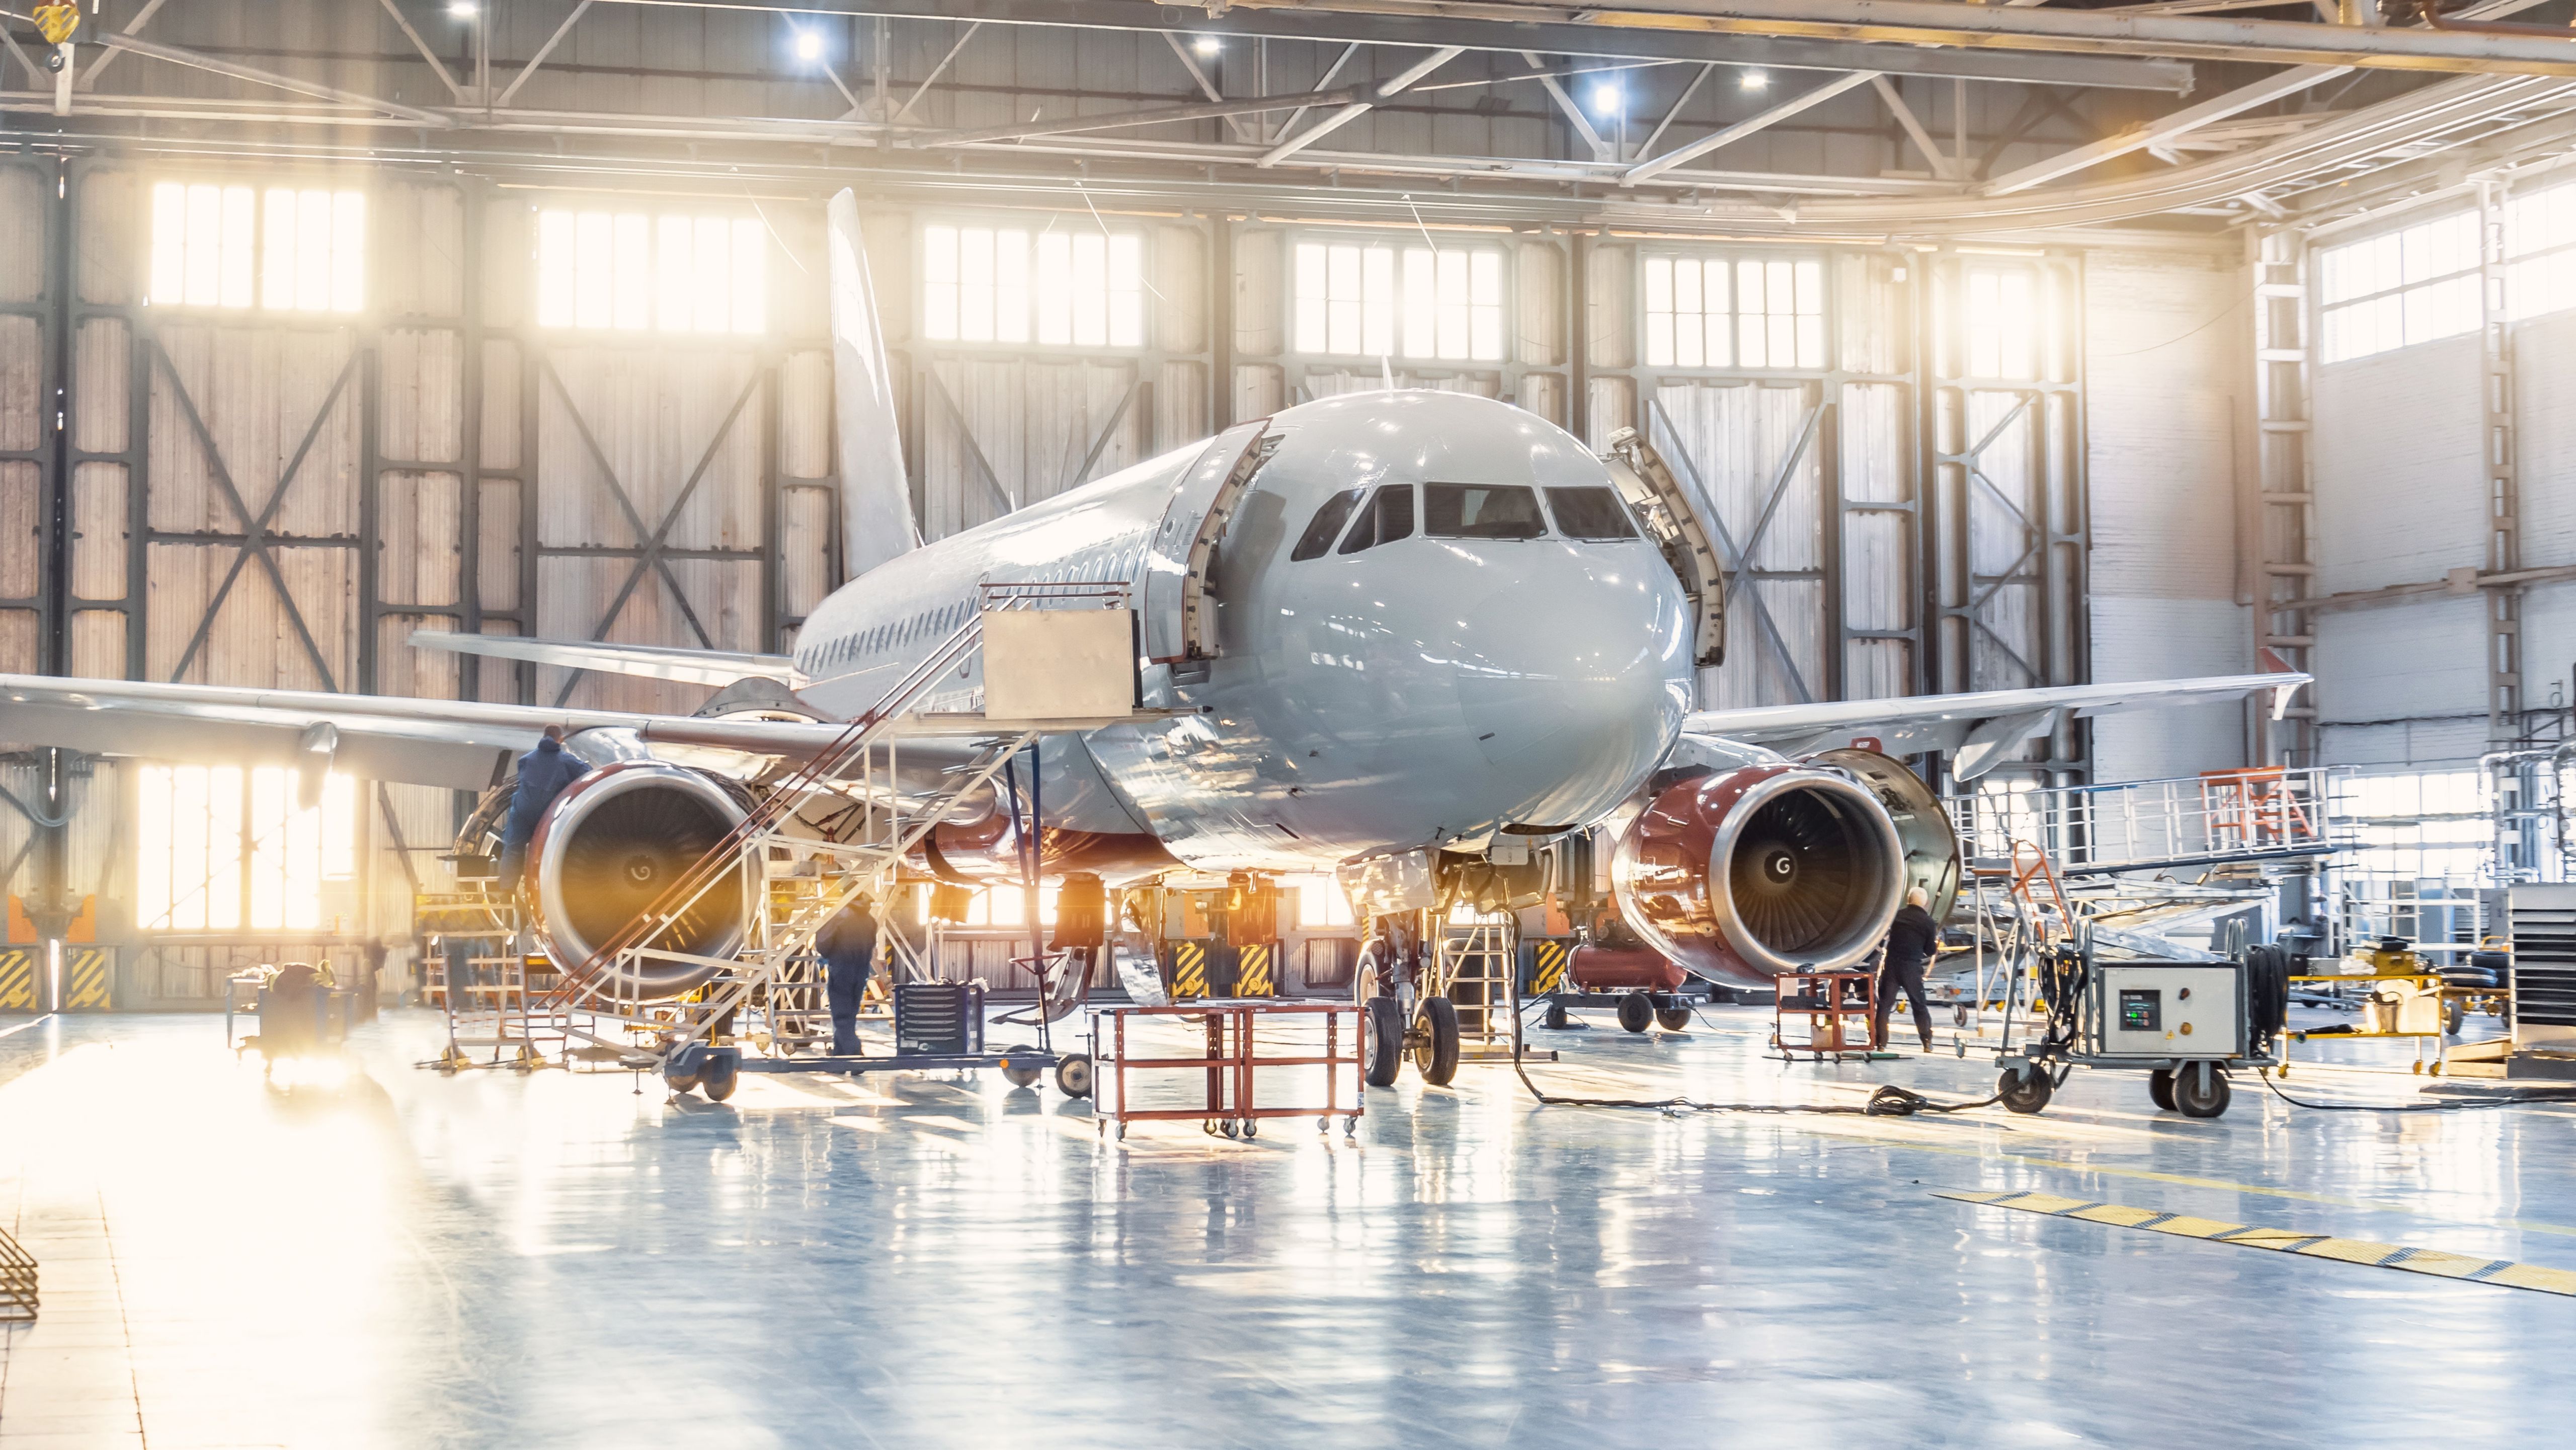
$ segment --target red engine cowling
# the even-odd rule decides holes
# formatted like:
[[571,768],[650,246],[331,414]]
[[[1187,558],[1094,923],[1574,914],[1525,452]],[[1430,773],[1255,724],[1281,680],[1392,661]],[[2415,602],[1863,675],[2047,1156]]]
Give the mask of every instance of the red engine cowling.
[[1694,972],[1719,980],[1768,986],[1777,973],[1844,968],[1868,955],[1882,939],[1907,887],[1905,847],[1887,810],[1869,789],[1841,774],[1785,764],[1754,766],[1699,776],[1666,787],[1622,837],[1613,856],[1612,883],[1625,922],[1658,951]]
[[1567,969],[1574,985],[1582,991],[1602,993],[1632,991],[1677,992],[1685,985],[1688,976],[1681,967],[1659,952],[1642,947],[1613,947],[1585,944],[1572,950]]

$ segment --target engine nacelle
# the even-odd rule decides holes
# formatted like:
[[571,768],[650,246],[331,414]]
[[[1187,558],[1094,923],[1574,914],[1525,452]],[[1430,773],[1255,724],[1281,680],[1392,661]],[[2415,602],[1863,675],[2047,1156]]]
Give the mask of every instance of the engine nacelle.
[[1664,789],[1621,838],[1614,854],[1611,879],[1623,918],[1644,940],[1679,964],[1714,979],[1769,986],[1776,973],[1845,968],[1867,956],[1882,940],[1908,886],[1903,843],[1889,813],[1872,791],[1839,773],[1784,764],[1750,766],[1686,779]]
[[[523,896],[533,907],[533,929],[546,954],[565,972],[575,971],[652,905],[747,816],[747,803],[728,784],[698,771],[660,762],[630,761],[591,771],[563,791],[542,819],[528,849]],[[753,906],[747,884],[737,866],[731,878],[716,883],[652,942],[657,949],[728,960],[742,944]],[[651,1000],[685,994],[713,978],[720,967],[698,962],[648,960],[602,972],[592,980],[600,990],[621,998]]]

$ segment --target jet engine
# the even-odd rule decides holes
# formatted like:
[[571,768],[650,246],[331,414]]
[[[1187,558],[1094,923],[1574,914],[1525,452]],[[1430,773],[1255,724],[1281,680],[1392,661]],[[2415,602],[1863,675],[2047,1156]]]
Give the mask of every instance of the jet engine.
[[[522,899],[533,906],[533,929],[544,951],[565,971],[575,971],[661,897],[747,816],[750,803],[733,786],[708,774],[661,762],[629,760],[590,772],[562,792],[542,819],[528,849]],[[739,866],[702,894],[649,944],[656,949],[716,960],[730,959],[742,942],[753,904]],[[703,985],[720,969],[709,962],[649,959],[602,972],[591,980],[613,996],[650,1000],[680,995]]]
[[1612,883],[1625,922],[1672,961],[1708,978],[1769,986],[1775,973],[1845,968],[1867,956],[1881,941],[1909,883],[1905,847],[1896,823],[1874,791],[1841,773],[1784,763],[1748,766],[1690,777],[1665,786],[1619,841],[1612,862]]

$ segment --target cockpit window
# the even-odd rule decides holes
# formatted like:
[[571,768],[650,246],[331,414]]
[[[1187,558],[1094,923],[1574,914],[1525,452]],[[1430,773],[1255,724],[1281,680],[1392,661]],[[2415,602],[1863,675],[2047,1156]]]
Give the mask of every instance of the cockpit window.
[[1474,539],[1526,539],[1539,537],[1547,531],[1534,490],[1529,487],[1438,483],[1425,484],[1424,532],[1429,536]]
[[1379,487],[1336,552],[1345,555],[1410,536],[1414,527],[1414,502],[1412,485],[1390,484]]
[[1290,557],[1292,561],[1302,561],[1323,556],[1329,549],[1367,490],[1356,488],[1335,494],[1323,504],[1293,549]]
[[1569,538],[1584,540],[1606,540],[1636,538],[1637,531],[1613,488],[1606,487],[1566,487],[1547,489],[1548,502],[1559,532]]

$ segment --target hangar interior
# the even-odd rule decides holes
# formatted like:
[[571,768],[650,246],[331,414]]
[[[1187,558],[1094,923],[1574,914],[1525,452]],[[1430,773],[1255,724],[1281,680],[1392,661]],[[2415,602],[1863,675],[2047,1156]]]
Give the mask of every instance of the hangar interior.
[[[2136,1366],[2119,1335],[2213,1377],[2258,1442],[2313,1435],[2265,1386],[2359,1367],[2399,1324],[2499,1439],[2548,1423],[2524,1373],[2568,1343],[2549,1296],[2285,1261],[1927,1201],[1917,1184],[2259,1226],[2550,1283],[2576,1199],[2551,1083],[2576,1077],[2565,774],[2576,762],[2576,46],[2566,1],[1620,0],[1605,8],[1418,0],[798,0],[85,0],[0,23],[0,1127],[0,1227],[27,1244],[28,1328],[0,1327],[0,1444],[470,1444],[699,1432],[744,1444],[945,1443],[1017,1432],[1141,1443],[1667,1443],[1686,1426],[1771,1442],[1814,1406],[1918,1444],[2034,1426],[2108,1444],[2173,1438],[2177,1410],[2104,1405],[2080,1386]],[[585,967],[453,917],[502,899],[483,849],[544,718],[801,725],[891,783],[908,748],[792,692],[884,558],[989,539],[978,618],[1087,528],[1084,501],[1258,433],[1237,488],[1340,419],[1428,392],[1508,404],[1463,429],[1620,460],[1622,538],[1697,539],[1707,620],[1657,752],[1581,822],[1490,821],[1348,852],[1276,823],[1277,864],[1190,843],[1102,750],[1092,771],[1169,865],[1122,879],[1045,854],[1089,826],[1028,733],[943,768],[1003,803],[1008,844],[946,859],[944,805],[848,794],[890,842],[882,919],[920,944],[879,973],[966,990],[975,1050],[914,1074],[714,1076],[735,1035],[772,1055],[823,1018],[816,913],[842,865],[762,875],[781,977],[709,969],[650,1052],[566,1027]],[[1641,903],[1653,821],[1724,809],[1700,737],[1824,774],[1941,823],[1945,866],[1881,873],[1854,990],[1909,881],[1933,888],[1938,1036],[1819,1008],[1823,937],[1772,953],[1695,836],[1725,974]],[[1418,1070],[1325,1064],[1327,1134],[1175,1106],[1187,1139],[1102,1132],[1095,1066],[1126,1097],[1125,1008],[1174,1011],[1243,1000]],[[2112,1047],[2097,955],[2229,973],[2239,1051],[2160,1047],[2152,1115]],[[972,1348],[1042,1299],[1077,1326],[980,1418]],[[1125,729],[1185,738],[1190,659],[1143,620]],[[365,769],[487,706],[521,712],[436,784]],[[1258,594],[1217,509],[1166,573],[1240,614]],[[1452,603],[1507,637],[1572,604],[1506,562]],[[267,1006],[282,964],[325,964],[325,1056],[290,1056]],[[987,992],[1086,1086],[980,1073]],[[1448,663],[1353,625],[1350,646],[1257,665],[1293,705],[1312,669]],[[936,676],[962,638],[890,618],[845,642]],[[1393,762],[1422,722],[1393,685],[1385,718],[1296,707]],[[568,1334],[625,1366],[576,1390],[506,1359]],[[1807,1363],[1879,1332],[1958,1353],[1886,1375]],[[312,1252],[348,1266],[365,1302],[242,1280]],[[289,1392],[263,1354],[363,1343],[369,1364]],[[702,1302],[703,1357],[602,1315]],[[2427,1423],[2364,1387],[2319,1414],[2353,1429]],[[393,701],[403,729],[296,711],[315,692]],[[1288,1352],[1332,1382],[1305,1390],[1237,1363]],[[740,779],[719,827],[805,785]],[[1880,1112],[1877,1085],[1989,1106]],[[1399,1043],[1367,1006],[1401,953]],[[234,1345],[169,1345],[249,1301]],[[419,632],[549,642],[532,652],[419,643]],[[172,1212],[194,1183],[234,1205],[212,1222]],[[1943,716],[1833,706],[1972,696]],[[844,242],[872,301],[854,351]],[[1843,746],[1889,760],[1892,778],[1813,759]],[[1441,894],[1389,883],[1402,847]]]

